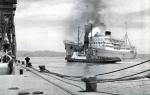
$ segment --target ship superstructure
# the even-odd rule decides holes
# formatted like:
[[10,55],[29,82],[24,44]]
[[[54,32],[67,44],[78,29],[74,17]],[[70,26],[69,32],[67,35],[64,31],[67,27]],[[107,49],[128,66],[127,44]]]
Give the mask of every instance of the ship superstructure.
[[115,39],[111,37],[111,33],[110,31],[106,31],[104,36],[103,34],[102,36],[102,34],[97,32],[92,38],[90,41],[90,43],[91,47],[95,50],[95,54],[98,56],[103,56],[112,57],[116,56],[114,57],[118,57],[122,59],[127,58],[135,58],[137,53],[136,52],[136,48],[130,44],[129,44],[126,42],[128,38],[127,34],[126,33],[125,38],[126,39],[122,40]]

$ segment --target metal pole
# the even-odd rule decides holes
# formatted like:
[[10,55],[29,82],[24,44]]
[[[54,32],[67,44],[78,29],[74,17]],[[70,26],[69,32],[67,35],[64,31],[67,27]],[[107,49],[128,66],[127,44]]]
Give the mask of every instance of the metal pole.
[[80,41],[79,37],[80,33],[79,34],[80,29],[80,25],[78,28],[78,47],[79,45],[79,39]]

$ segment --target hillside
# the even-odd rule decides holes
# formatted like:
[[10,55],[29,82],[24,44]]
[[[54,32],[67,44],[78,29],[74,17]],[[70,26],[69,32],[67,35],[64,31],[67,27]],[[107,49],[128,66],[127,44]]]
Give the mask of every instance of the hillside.
[[17,57],[25,57],[29,56],[30,57],[64,57],[65,55],[65,53],[63,52],[47,51],[32,51],[34,52],[28,51],[17,51]]

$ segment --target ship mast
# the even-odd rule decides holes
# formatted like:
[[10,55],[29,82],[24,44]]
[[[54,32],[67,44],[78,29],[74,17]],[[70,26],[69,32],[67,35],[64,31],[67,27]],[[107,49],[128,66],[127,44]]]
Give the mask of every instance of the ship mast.
[[80,28],[80,26],[78,26],[78,47],[79,45],[79,39],[80,41],[79,37],[80,33],[79,34]]
[[126,24],[125,22],[125,28],[126,32],[125,37],[125,42],[127,46],[127,42],[128,42],[130,47],[131,47],[131,44],[129,39],[128,36]]
[[92,35],[92,30],[93,26],[91,22],[91,36],[90,41],[90,45],[91,47]]

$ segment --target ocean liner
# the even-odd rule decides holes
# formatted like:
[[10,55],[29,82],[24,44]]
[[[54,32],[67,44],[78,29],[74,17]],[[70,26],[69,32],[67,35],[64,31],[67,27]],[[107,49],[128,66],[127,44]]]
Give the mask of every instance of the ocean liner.
[[66,53],[66,58],[64,58],[68,61],[75,62],[81,62],[98,63],[107,63],[121,61],[121,59],[128,58],[135,58],[137,53],[136,50],[137,49],[133,46],[131,44],[128,37],[127,32],[125,35],[124,39],[122,40],[115,39],[111,37],[111,32],[109,31],[105,31],[105,32],[103,35],[102,33],[98,31],[93,35],[92,32],[96,27],[93,27],[94,25],[90,23],[89,22],[86,26],[85,24],[84,35],[84,43],[81,43],[79,40],[79,30],[78,33],[78,41],[76,42],[74,41],[64,40],[65,47]]

